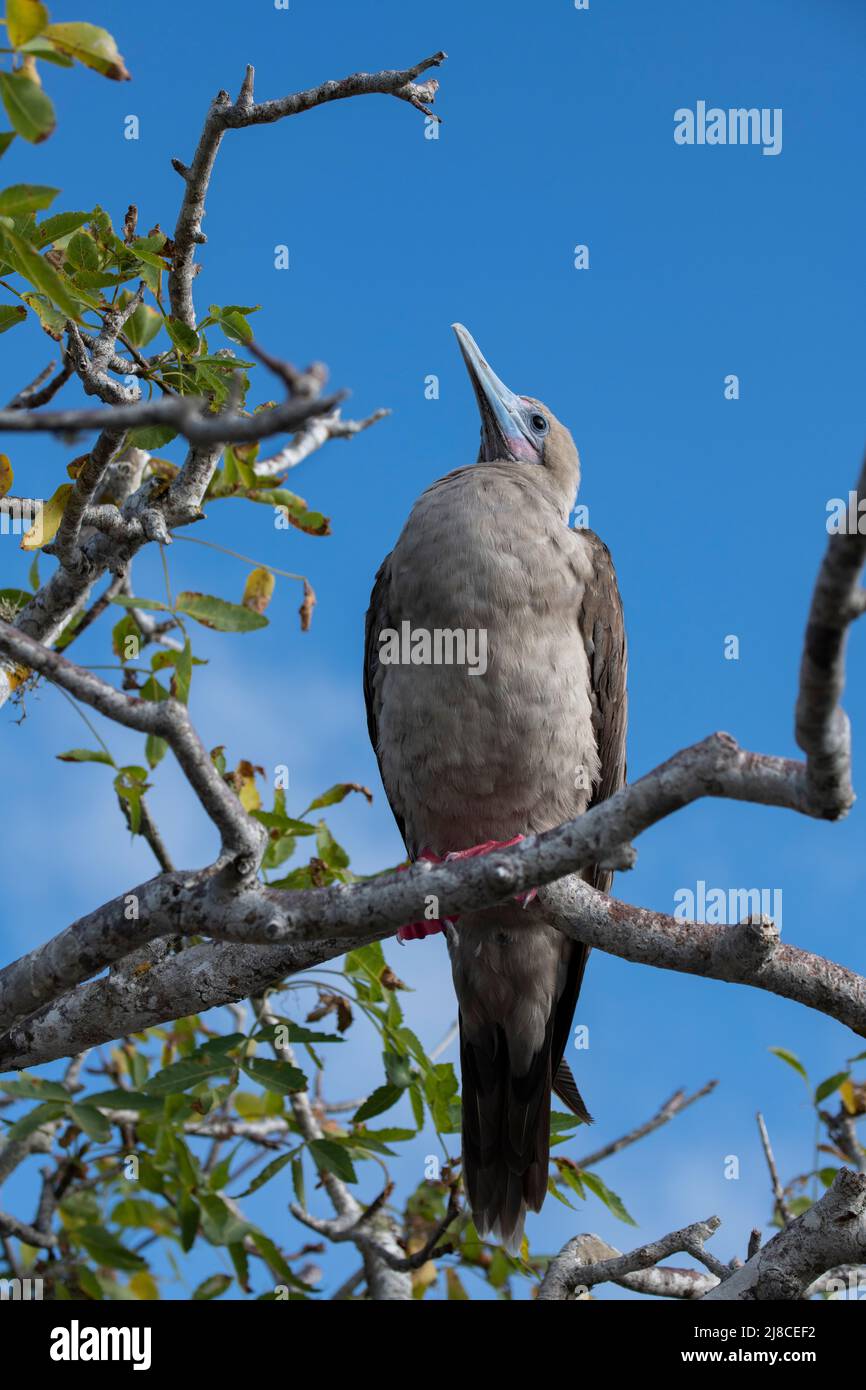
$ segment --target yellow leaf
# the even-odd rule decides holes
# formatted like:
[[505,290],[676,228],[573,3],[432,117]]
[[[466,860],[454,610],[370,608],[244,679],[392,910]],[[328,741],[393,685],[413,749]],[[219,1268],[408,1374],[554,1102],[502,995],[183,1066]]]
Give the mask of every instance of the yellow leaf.
[[255,781],[256,768],[246,760],[241,760],[234,774],[235,784],[241,803],[246,811],[260,810],[262,806],[261,799]]
[[13,470],[9,458],[4,454],[0,454],[0,497],[6,496],[10,490],[14,477]]
[[413,1298],[422,1299],[428,1287],[437,1282],[439,1272],[434,1262],[429,1260],[413,1273],[411,1278]]
[[265,568],[259,567],[250,572],[245,586],[242,603],[244,607],[260,614],[264,612],[271,600],[275,587],[275,577],[273,573]]
[[152,1275],[147,1271],[139,1271],[129,1279],[129,1288],[139,1300],[154,1301],[159,1299],[159,1293],[157,1285]]
[[848,1079],[840,1085],[839,1092],[846,1110],[851,1115],[856,1115],[858,1111],[857,1103],[855,1098],[854,1089],[852,1081]]
[[86,22],[66,22],[46,25],[44,35],[56,50],[69,56],[112,80],[129,80],[130,75],[118,50],[114,39],[106,30]]
[[13,47],[18,48],[41,32],[49,21],[49,15],[45,5],[38,0],[6,0],[6,19],[9,41]]
[[237,1092],[233,1097],[233,1102],[238,1115],[245,1119],[258,1118],[266,1113],[265,1096],[248,1092]]
[[0,669],[0,684],[2,684],[2,678],[4,675],[8,686],[9,695],[13,693],[27,680],[31,673],[30,669],[19,665]]
[[51,498],[40,507],[36,521],[23,537],[20,548],[28,551],[38,549],[53,539],[57,532],[67,503],[72,490],[72,484],[61,484]]

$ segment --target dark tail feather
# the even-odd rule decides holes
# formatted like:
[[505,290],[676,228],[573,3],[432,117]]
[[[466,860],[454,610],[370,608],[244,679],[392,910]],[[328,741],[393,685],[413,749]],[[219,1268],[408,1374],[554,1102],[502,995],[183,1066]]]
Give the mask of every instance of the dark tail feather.
[[584,1123],[589,1124],[593,1122],[592,1118],[582,1098],[571,1070],[563,1058],[559,1063],[553,1082],[553,1089],[556,1094],[575,1116],[580,1118]]
[[521,1243],[526,1210],[540,1211],[548,1187],[552,1020],[543,1045],[525,1076],[514,1076],[510,1070],[507,1043],[501,1026],[491,1024],[483,1035],[466,1040],[461,1019],[461,1057],[463,1105],[463,1179],[476,1228],[481,1236],[491,1236],[515,1252]]

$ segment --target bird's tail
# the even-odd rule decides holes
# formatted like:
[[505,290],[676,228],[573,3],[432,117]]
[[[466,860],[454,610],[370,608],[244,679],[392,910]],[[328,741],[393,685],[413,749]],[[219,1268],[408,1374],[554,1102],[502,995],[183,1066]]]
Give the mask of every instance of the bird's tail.
[[461,1057],[463,1108],[463,1181],[475,1225],[481,1237],[490,1237],[516,1253],[521,1243],[526,1210],[540,1211],[548,1186],[551,1090],[555,1090],[566,1105],[586,1123],[591,1120],[567,1064],[553,1057],[553,1016],[542,1044],[525,1075],[515,1075],[511,1069],[507,1041],[501,1025],[490,1023],[483,1032],[467,1039],[461,1017]]

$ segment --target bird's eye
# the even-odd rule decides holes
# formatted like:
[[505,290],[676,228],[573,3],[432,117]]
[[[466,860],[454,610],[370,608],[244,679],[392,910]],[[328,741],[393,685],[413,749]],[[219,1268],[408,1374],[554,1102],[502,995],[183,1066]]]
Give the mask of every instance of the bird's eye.
[[545,416],[540,413],[533,413],[530,417],[530,423],[534,432],[540,435],[544,435],[548,432],[549,426],[548,422]]

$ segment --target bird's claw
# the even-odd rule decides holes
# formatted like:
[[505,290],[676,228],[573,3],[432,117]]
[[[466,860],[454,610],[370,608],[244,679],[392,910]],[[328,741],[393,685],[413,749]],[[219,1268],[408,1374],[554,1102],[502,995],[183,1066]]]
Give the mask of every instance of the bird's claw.
[[[428,849],[422,850],[418,856],[419,860],[437,864],[481,856],[498,849],[509,848],[525,838],[521,833],[506,841],[489,840],[462,850],[451,851],[442,855]],[[459,920],[458,916],[440,919],[431,919],[406,924],[398,930],[397,938],[401,943],[410,940],[419,940],[443,931],[445,927],[455,925]],[[537,897],[537,889],[533,888],[517,895],[515,899],[525,909]]]

